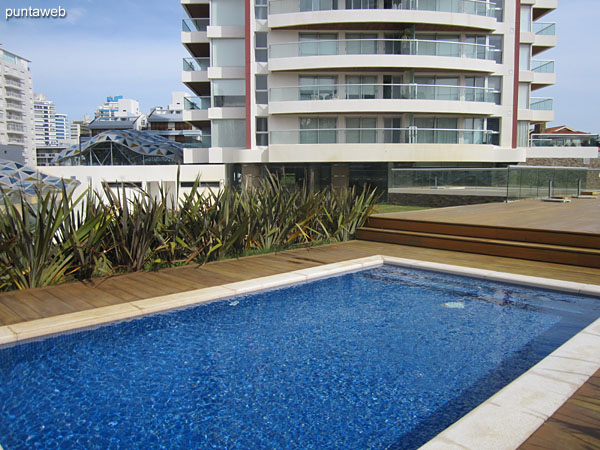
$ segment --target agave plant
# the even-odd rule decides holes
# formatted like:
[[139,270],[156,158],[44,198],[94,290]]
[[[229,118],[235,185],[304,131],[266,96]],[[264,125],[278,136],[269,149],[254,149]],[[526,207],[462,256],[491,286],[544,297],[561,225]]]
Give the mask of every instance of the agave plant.
[[[62,194],[54,191],[44,193],[38,191],[33,201],[26,199],[24,192],[17,195],[17,200],[11,199],[3,190],[2,195],[4,213],[0,217],[0,269],[2,274],[3,286],[21,289],[46,286],[62,282],[74,269],[72,265],[73,257],[73,248],[70,242],[64,239],[58,231],[64,224],[66,217],[70,216],[82,200],[81,196],[75,199],[63,188]],[[80,227],[75,233],[77,241],[83,241],[88,230]]]

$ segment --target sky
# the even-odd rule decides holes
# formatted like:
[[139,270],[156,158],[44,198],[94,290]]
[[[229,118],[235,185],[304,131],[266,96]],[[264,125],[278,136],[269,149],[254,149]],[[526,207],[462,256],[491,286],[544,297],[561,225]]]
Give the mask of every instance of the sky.
[[[153,106],[168,106],[172,91],[187,91],[181,80],[182,58],[188,56],[180,41],[181,23],[184,13],[179,0],[0,0],[0,42],[4,48],[30,60],[35,92],[43,93],[56,104],[57,112],[68,114],[70,120],[82,119],[86,113],[92,116],[96,108],[104,102],[107,96],[122,95],[139,101],[141,110],[147,113]],[[568,125],[580,130],[596,133],[600,132],[600,61],[597,32],[600,4],[599,0],[560,0],[558,9],[540,20],[557,22],[558,46],[535,57],[535,59],[556,59],[557,85],[536,91],[534,97],[554,97],[555,121],[550,125]],[[68,13],[65,19],[5,19],[5,8],[44,7],[57,7],[61,5]]]

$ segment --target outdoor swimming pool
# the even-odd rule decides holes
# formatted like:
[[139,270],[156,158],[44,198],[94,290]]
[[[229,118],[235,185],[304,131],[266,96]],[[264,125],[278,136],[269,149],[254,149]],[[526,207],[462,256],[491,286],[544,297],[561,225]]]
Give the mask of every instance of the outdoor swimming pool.
[[417,448],[561,345],[600,316],[599,299],[387,265],[362,271],[253,294],[68,335],[57,336],[0,350],[0,444],[7,450],[17,448],[253,448],[352,449]]

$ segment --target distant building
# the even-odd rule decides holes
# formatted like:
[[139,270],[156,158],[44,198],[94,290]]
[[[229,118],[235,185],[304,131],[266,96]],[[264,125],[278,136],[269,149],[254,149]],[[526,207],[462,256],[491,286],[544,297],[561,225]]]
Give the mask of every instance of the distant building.
[[184,102],[187,95],[185,92],[172,92],[172,102],[167,108],[157,107],[150,113],[147,119],[149,130],[170,140],[183,144],[188,148],[209,148],[211,143],[210,128],[201,130],[189,123],[183,121],[183,116]]
[[71,145],[79,144],[81,139],[88,138],[92,136],[91,131],[89,128],[90,121],[86,113],[83,120],[73,120],[70,127]]
[[55,117],[56,119],[56,138],[59,143],[70,143],[71,138],[68,117],[66,114],[57,113]]
[[124,99],[123,96],[117,96],[113,97],[108,97],[105,103],[97,108],[95,115],[96,119],[106,120],[108,119],[128,117],[141,115],[138,101],[130,99]]
[[34,107],[36,158],[38,166],[44,166],[49,165],[54,156],[67,147],[71,145],[70,132],[67,114],[56,113],[56,108],[52,101],[47,99],[44,94],[34,94]]
[[599,135],[591,133],[576,130],[567,126],[562,125],[545,129],[541,128],[536,129],[530,136],[530,145],[537,147],[594,147],[598,146],[598,141]]
[[34,166],[36,160],[35,151],[35,139],[33,113],[33,98],[32,77],[29,68],[29,61],[13,53],[6,51],[0,45],[0,158],[8,158]]

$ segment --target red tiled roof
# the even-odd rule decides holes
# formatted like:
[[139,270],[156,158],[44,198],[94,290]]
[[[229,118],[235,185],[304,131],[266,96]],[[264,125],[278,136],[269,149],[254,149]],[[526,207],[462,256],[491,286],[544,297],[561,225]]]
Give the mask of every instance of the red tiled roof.
[[541,134],[584,134],[582,135],[591,134],[584,132],[575,130],[566,126],[559,126],[555,127],[548,128]]

